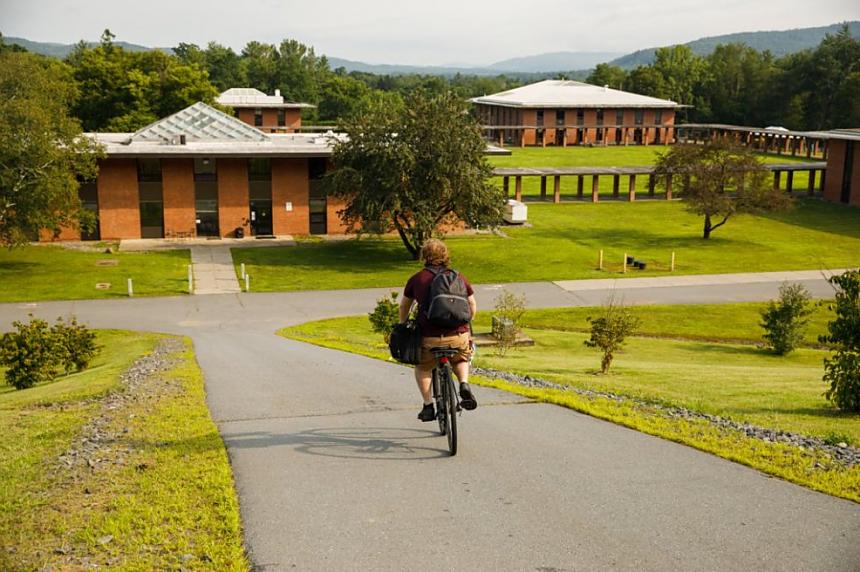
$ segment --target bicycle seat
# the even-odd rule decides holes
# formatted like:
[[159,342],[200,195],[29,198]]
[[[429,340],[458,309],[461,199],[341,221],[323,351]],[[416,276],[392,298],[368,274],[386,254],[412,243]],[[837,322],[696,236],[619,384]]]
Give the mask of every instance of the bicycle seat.
[[449,346],[438,346],[436,347],[432,347],[429,351],[438,357],[452,357],[458,354],[460,350],[453,348]]

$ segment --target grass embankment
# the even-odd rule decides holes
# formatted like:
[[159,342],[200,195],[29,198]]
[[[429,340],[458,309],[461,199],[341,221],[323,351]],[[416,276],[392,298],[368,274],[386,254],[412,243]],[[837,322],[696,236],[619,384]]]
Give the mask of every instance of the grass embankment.
[[[191,263],[189,250],[105,254],[100,252],[81,251],[53,245],[35,245],[0,250],[0,302],[10,302],[67,299],[114,298],[127,297],[127,278],[133,279],[134,296],[173,295],[187,293],[187,265]],[[96,289],[98,283],[110,283],[110,289]]]
[[151,352],[164,336],[117,331],[99,331],[98,342],[103,348],[89,370],[20,392],[0,384],[0,547],[0,570],[82,569],[96,566],[122,570],[191,569],[246,570],[237,502],[226,451],[205,404],[202,376],[188,341],[177,342],[181,349],[168,356],[174,365],[160,376],[157,385],[167,389],[148,392],[109,411],[102,431],[120,435],[95,454],[95,469],[82,462],[68,467],[58,457],[68,452],[94,417],[103,415],[101,398],[120,389],[118,376],[137,359]]
[[[487,159],[495,167],[559,168],[564,167],[628,167],[653,165],[658,154],[669,150],[667,146],[637,146],[579,147],[540,147],[510,148],[512,154],[508,156],[492,156]],[[808,159],[802,156],[759,154],[759,158],[765,163],[780,164],[799,162],[816,162],[820,159]],[[533,200],[540,198],[540,177],[523,177],[523,197]],[[577,177],[561,177],[560,186],[562,200],[575,198],[577,194]],[[808,172],[803,171],[794,173],[793,189],[796,194],[806,193],[808,184]],[[600,176],[599,191],[602,198],[611,197],[613,190],[613,180],[611,176]],[[648,190],[648,175],[636,177],[637,198],[646,198]],[[628,187],[628,176],[621,176],[619,191],[621,198],[626,198]],[[593,177],[584,177],[584,197],[590,200]],[[553,181],[550,177],[547,182],[547,200],[553,200]],[[659,198],[665,198],[665,191],[659,187],[654,191]],[[781,176],[781,188],[787,188],[787,174]],[[510,196],[514,195],[514,182],[511,178],[509,190]],[[502,178],[496,178],[495,183],[502,186]]]
[[[731,220],[708,240],[701,239],[701,219],[685,211],[683,205],[672,202],[535,205],[529,207],[530,228],[504,227],[508,239],[495,236],[449,236],[446,241],[452,251],[452,264],[474,283],[494,283],[668,275],[671,252],[676,252],[676,274],[697,274],[835,268],[857,265],[860,248],[860,211],[814,200],[800,201],[793,211],[766,216],[742,216]],[[388,237],[304,244],[292,247],[232,250],[237,269],[244,262],[256,291],[306,290],[390,286],[401,284],[420,264],[410,260],[399,238]],[[647,270],[620,274],[622,257],[625,252],[649,263]],[[597,270],[598,250],[604,249],[605,271]]]
[[[860,444],[860,415],[840,413],[823,398],[822,363],[825,351],[805,348],[780,358],[752,345],[760,335],[757,310],[761,305],[639,307],[633,310],[643,316],[643,332],[666,339],[641,336],[631,338],[616,360],[609,375],[599,375],[599,353],[583,346],[586,334],[570,330],[586,327],[584,316],[595,313],[593,308],[534,310],[527,312],[524,322],[533,326],[525,330],[537,343],[534,347],[517,349],[501,357],[486,349],[477,356],[476,365],[533,376],[577,388],[607,391],[632,397],[643,403],[617,402],[555,390],[531,389],[497,381],[479,380],[483,384],[565,406],[645,432],[684,443],[830,494],[860,501],[860,467],[845,470],[820,454],[750,438],[737,431],[719,429],[705,422],[670,418],[648,403],[676,406],[763,426]],[[314,322],[281,330],[282,335],[306,342],[387,360],[387,350],[364,316]],[[807,339],[812,342],[827,319],[827,308],[817,307]],[[476,331],[490,329],[486,312],[476,320]]]

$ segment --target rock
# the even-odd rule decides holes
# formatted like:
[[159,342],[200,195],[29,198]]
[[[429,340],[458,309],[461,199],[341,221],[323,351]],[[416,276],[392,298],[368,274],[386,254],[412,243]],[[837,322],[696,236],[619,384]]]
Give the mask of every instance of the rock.
[[847,448],[847,446],[848,446],[846,442],[839,442],[837,445],[838,447],[843,448]]
[[97,543],[103,546],[108,544],[112,541],[114,537],[111,535],[106,535],[97,539]]

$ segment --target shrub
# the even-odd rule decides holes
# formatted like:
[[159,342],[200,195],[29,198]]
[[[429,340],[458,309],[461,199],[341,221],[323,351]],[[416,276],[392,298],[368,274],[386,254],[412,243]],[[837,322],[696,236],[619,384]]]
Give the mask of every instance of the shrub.
[[770,302],[767,308],[761,311],[762,320],[761,325],[765,331],[763,338],[770,348],[778,355],[784,355],[795,349],[803,340],[805,328],[808,322],[806,318],[812,311],[809,307],[811,296],[807,289],[801,284],[792,284],[784,283],[779,289],[779,298]]
[[829,282],[836,287],[835,308],[836,318],[828,323],[828,334],[819,337],[821,342],[829,344],[834,352],[833,358],[825,358],[823,380],[831,386],[823,393],[827,399],[833,402],[842,410],[860,412],[860,271],[855,270],[828,278]]
[[601,373],[606,374],[609,370],[615,353],[622,347],[625,337],[633,334],[639,325],[639,319],[625,306],[612,298],[604,304],[601,315],[596,318],[588,317],[587,320],[591,325],[589,340],[585,340],[584,344],[589,347],[598,348],[603,354],[601,362]]
[[389,296],[381,298],[378,300],[374,311],[368,314],[372,327],[373,331],[383,335],[385,343],[389,344],[390,335],[395,325],[399,323],[399,305],[397,301],[398,296],[398,292],[391,292]]
[[496,297],[492,322],[492,335],[498,341],[497,350],[498,355],[504,355],[510,347],[514,347],[518,335],[521,330],[520,322],[525,311],[526,301],[525,295],[517,295],[503,288],[500,294]]
[[37,319],[31,317],[30,322],[12,322],[16,331],[4,333],[0,341],[0,364],[8,368],[5,375],[7,382],[17,389],[26,389],[38,383],[53,380],[61,370],[68,374],[74,369],[81,370],[85,368],[96,354],[95,334],[85,326],[78,324],[74,317],[67,326],[60,318],[51,328],[45,320]]

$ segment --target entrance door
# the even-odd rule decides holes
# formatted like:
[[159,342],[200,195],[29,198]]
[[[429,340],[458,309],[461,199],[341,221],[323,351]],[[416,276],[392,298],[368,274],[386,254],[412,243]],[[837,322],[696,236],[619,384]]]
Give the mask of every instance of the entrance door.
[[312,191],[309,201],[310,231],[311,234],[327,234],[327,203],[325,195],[315,197]]
[[273,234],[272,213],[272,200],[258,200],[250,200],[250,223],[252,235],[257,236],[270,236]]

